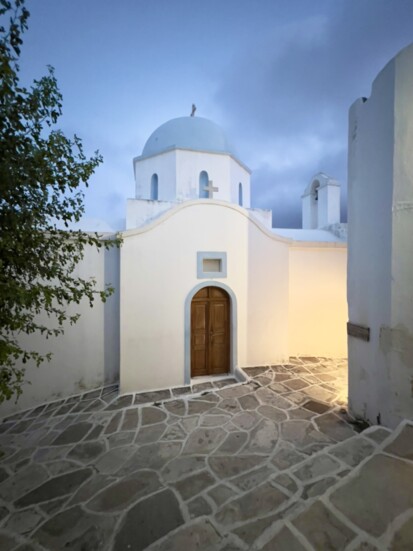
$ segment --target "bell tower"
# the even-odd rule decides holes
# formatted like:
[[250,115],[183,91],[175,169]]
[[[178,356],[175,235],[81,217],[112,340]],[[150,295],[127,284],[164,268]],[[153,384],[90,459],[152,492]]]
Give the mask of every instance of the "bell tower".
[[320,229],[340,222],[340,185],[338,181],[330,177],[324,173],[320,172],[313,177],[302,196],[302,225],[303,229]]

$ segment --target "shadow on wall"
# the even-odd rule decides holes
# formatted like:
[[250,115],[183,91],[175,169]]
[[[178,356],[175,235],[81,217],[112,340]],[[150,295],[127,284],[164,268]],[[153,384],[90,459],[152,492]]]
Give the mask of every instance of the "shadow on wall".
[[104,305],[104,317],[103,321],[104,327],[104,384],[115,382],[119,381],[120,365],[120,249],[115,246],[110,249],[104,251],[104,280],[105,284],[114,287],[115,291],[113,295],[109,297]]

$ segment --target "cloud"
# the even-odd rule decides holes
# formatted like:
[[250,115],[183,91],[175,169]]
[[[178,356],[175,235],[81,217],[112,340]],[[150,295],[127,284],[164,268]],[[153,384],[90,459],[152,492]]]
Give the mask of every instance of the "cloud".
[[356,2],[338,0],[329,12],[311,14],[294,21],[277,26],[247,44],[222,75],[216,98],[231,136],[236,136],[239,155],[253,171],[253,200],[255,206],[264,206],[264,199],[278,212],[281,198],[285,205],[284,211],[274,215],[276,224],[296,224],[300,217],[300,196],[312,175],[320,169],[340,180],[345,188],[347,173],[347,115],[349,107],[354,100],[363,95],[369,95],[372,81],[387,61],[412,40],[413,3],[408,1],[390,2],[379,0],[367,0]]
[[[342,151],[334,153],[328,153],[318,158],[318,162],[311,165],[313,170],[309,171],[307,165],[293,166],[280,171],[267,164],[259,166],[252,174],[251,182],[253,206],[260,208],[271,208],[273,212],[273,227],[301,227],[301,196],[305,188],[315,174],[322,171],[332,175],[337,174],[342,158]],[[347,195],[345,186],[341,187],[341,202],[342,206],[341,221],[346,222],[346,215]]]
[[92,153],[98,146],[104,157],[104,165],[97,170],[86,195],[87,216],[107,219],[110,225],[118,227],[125,215],[125,199],[135,194],[131,159],[140,152],[149,134],[167,119],[189,113],[192,101],[198,105],[198,114],[215,120],[226,129],[240,159],[253,170],[253,206],[274,207],[276,224],[296,225],[300,218],[300,196],[312,175],[322,169],[346,184],[347,116],[349,105],[358,97],[369,95],[372,81],[388,60],[412,40],[413,0],[295,0],[288,2],[265,0],[255,3],[236,0],[213,0],[199,5],[189,0],[181,0],[156,7],[149,3],[143,10],[130,0],[120,9],[114,10],[97,0],[90,0],[80,13],[70,0],[37,2],[27,0],[32,13],[21,65],[25,77],[42,74],[47,63],[55,64],[64,99],[63,129],[70,135],[74,129],[84,140],[86,151]]

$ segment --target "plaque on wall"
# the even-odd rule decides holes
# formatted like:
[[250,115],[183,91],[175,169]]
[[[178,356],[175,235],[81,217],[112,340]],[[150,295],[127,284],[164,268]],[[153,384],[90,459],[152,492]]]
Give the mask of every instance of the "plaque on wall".
[[370,341],[370,328],[368,327],[348,322],[347,325],[347,334],[350,336],[366,341]]

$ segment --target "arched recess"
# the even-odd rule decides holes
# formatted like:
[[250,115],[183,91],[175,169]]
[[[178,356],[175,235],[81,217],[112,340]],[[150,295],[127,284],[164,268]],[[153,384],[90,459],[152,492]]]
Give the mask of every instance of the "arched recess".
[[312,227],[317,229],[318,225],[318,212],[319,204],[318,199],[319,199],[318,195],[319,193],[320,183],[317,179],[312,182],[311,187],[311,213]]
[[150,197],[151,200],[158,200],[158,175],[155,173],[154,173],[151,178],[151,182]]
[[311,185],[311,194],[314,200],[317,201],[318,199],[318,191],[320,187],[320,183],[318,180],[314,180]]
[[208,185],[209,177],[207,172],[202,170],[199,176],[199,198],[209,198],[209,194],[207,190],[205,189]]
[[227,292],[230,299],[230,366],[229,373],[234,373],[237,362],[237,304],[236,297],[231,288],[224,284],[213,280],[205,281],[195,286],[186,297],[185,304],[185,363],[184,384],[191,384],[191,305],[193,297],[202,289],[206,287],[217,287]]
[[239,183],[238,190],[238,202],[239,206],[243,206],[243,188],[242,183]]

